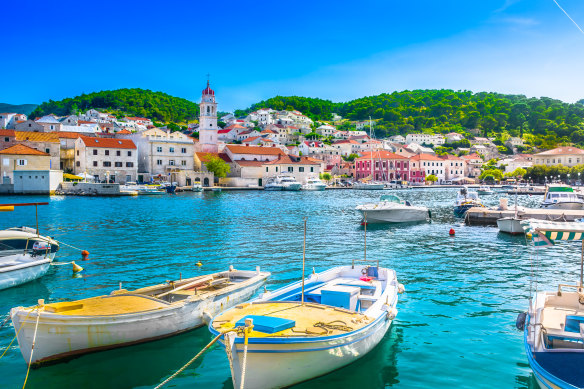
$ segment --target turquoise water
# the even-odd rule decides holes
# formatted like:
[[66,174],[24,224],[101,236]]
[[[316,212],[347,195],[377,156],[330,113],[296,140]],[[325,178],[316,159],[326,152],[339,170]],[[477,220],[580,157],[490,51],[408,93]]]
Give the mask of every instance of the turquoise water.
[[[322,192],[260,192],[185,193],[174,196],[148,196],[132,198],[46,197],[0,197],[0,203],[50,200],[50,205],[40,208],[40,232],[90,252],[90,260],[80,264],[86,269],[79,278],[73,277],[70,266],[54,266],[46,276],[34,282],[0,292],[0,320],[4,319],[10,308],[19,305],[34,305],[39,297],[51,302],[107,294],[122,282],[124,288],[133,289],[174,279],[223,270],[232,264],[239,268],[261,268],[272,272],[268,290],[299,279],[301,273],[303,216],[308,216],[307,265],[319,271],[363,257],[363,229],[354,208],[357,204],[378,198],[381,192],[337,190]],[[377,348],[354,364],[323,377],[301,384],[298,388],[381,387],[414,388],[474,387],[536,388],[524,354],[521,334],[514,325],[517,314],[526,309],[530,276],[530,251],[523,238],[500,235],[495,227],[467,227],[452,216],[452,204],[456,193],[454,189],[422,189],[398,192],[401,196],[415,204],[425,204],[432,209],[433,223],[402,226],[369,226],[367,233],[367,259],[380,258],[380,265],[396,269],[399,281],[405,285],[406,293],[400,296],[398,316],[390,331]],[[179,368],[212,339],[206,327],[172,338],[115,350],[87,355],[68,362],[31,371],[26,388],[118,388],[153,387]],[[220,348],[214,347],[171,383],[168,387],[232,388],[227,358]],[[569,243],[546,249],[538,267],[541,288],[555,288],[560,281],[574,281],[578,278],[579,248]],[[0,388],[21,388],[26,372],[26,365],[17,347],[13,346],[0,362]],[[22,207],[11,213],[0,213],[0,228],[34,224],[34,209]],[[80,259],[79,252],[63,246],[56,260],[62,262]],[[0,332],[2,351],[15,334],[12,325],[8,323]],[[520,204],[536,205],[542,197],[519,197]],[[499,203],[497,195],[484,198],[492,205]],[[451,226],[457,231],[454,239],[447,235]],[[201,268],[194,266],[198,260],[204,262]]]

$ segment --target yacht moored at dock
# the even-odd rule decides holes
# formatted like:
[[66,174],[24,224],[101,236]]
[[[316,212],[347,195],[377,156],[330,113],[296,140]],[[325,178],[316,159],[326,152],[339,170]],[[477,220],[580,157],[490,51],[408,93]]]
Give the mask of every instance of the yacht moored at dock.
[[268,190],[272,191],[276,190],[293,191],[298,191],[302,188],[302,184],[295,180],[292,176],[286,175],[281,174],[274,177],[269,178],[264,186],[264,190]]
[[553,209],[580,210],[584,208],[584,201],[576,194],[571,186],[565,185],[548,185],[544,196],[544,200],[539,208]]
[[478,196],[477,192],[469,191],[467,187],[462,187],[459,192],[458,192],[454,208],[454,215],[457,217],[464,217],[468,210],[474,207],[484,207]]
[[385,195],[381,197],[379,202],[359,205],[355,208],[363,215],[366,214],[366,223],[389,223],[412,222],[426,221],[429,217],[429,212],[428,208],[419,206],[414,206],[394,195]]
[[306,184],[302,185],[302,190],[313,191],[323,191],[325,190],[327,186],[326,185],[323,181],[319,179],[314,177],[315,178],[308,178],[305,183]]

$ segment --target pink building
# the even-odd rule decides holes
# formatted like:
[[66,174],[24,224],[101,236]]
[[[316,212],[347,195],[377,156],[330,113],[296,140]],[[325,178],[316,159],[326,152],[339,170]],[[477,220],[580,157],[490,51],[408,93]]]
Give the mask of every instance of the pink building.
[[409,168],[409,162],[408,158],[401,156],[385,150],[377,150],[379,151],[367,152],[355,160],[355,179],[360,180],[373,174],[373,180],[380,181],[403,180],[410,181]]

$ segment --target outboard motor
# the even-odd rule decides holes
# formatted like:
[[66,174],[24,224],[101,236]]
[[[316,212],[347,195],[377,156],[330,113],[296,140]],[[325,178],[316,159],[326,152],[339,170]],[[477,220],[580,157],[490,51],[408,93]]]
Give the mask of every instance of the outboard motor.
[[518,314],[516,321],[516,328],[521,331],[524,331],[527,315],[527,313],[526,312],[522,312]]

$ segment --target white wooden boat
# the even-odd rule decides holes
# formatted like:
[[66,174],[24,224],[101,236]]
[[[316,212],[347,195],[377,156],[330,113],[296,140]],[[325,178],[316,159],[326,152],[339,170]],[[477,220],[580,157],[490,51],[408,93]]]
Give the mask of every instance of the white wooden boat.
[[506,218],[501,218],[497,220],[497,225],[500,232],[508,233],[513,235],[517,235],[524,234],[524,231],[521,225],[522,219],[515,217],[504,217]]
[[358,205],[356,208],[362,215],[366,215],[366,223],[389,223],[412,222],[426,221],[429,216],[429,212],[428,208],[419,206],[414,206],[394,195],[385,195],[381,197],[379,202]]
[[487,185],[483,185],[478,188],[477,193],[480,195],[490,195],[494,193],[492,189]]
[[[536,291],[534,298],[530,299],[528,312],[517,315],[517,327],[524,332],[524,343],[528,361],[540,388],[545,389],[553,388],[572,389],[584,387],[584,310],[583,256],[580,256],[580,279],[578,284],[560,284],[556,291]],[[584,227],[581,223],[549,222],[531,219],[522,222],[535,247],[549,245],[561,240],[572,241],[582,241],[584,236]]]
[[386,187],[384,183],[370,182],[355,182],[352,187],[353,189],[360,190],[382,190]]
[[197,182],[195,182],[192,186],[192,188],[191,188],[193,192],[202,192],[203,190],[203,188],[201,184]]
[[467,187],[462,187],[457,195],[454,208],[454,215],[457,217],[464,217],[469,209],[475,207],[484,207],[484,206],[478,196],[477,192],[469,191]]
[[225,309],[247,300],[263,285],[270,272],[260,272],[259,266],[256,271],[245,271],[230,269],[226,271],[162,284],[130,291],[124,290],[117,290],[108,295],[67,302],[60,302],[43,305],[37,310],[33,307],[16,307],[10,311],[22,355],[27,363],[31,357],[31,346],[38,316],[38,328],[32,360],[32,365],[37,365],[91,352],[104,350],[148,341],[170,336],[190,330],[208,323],[212,317]]
[[[243,377],[246,389],[285,387],[323,375],[355,361],[373,349],[385,335],[397,313],[398,290],[403,287],[398,284],[394,270],[376,267],[342,266],[320,273],[316,273],[304,280],[304,289],[300,280],[273,292],[265,293],[253,301],[239,305],[215,317],[209,325],[210,331],[215,335],[241,326],[246,318],[253,320],[253,330],[249,336],[247,351],[244,357],[244,336],[240,333],[232,332],[223,335],[220,340],[231,357],[230,363],[234,387],[239,389]],[[245,360],[245,373],[242,378]]]

